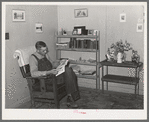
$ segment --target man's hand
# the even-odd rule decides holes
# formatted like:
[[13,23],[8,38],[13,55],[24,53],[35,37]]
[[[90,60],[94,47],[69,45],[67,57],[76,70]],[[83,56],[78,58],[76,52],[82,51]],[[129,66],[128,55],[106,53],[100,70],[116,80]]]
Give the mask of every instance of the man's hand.
[[47,75],[52,74],[56,75],[58,72],[56,69],[51,69],[53,70],[47,71],[46,75],[47,73]]

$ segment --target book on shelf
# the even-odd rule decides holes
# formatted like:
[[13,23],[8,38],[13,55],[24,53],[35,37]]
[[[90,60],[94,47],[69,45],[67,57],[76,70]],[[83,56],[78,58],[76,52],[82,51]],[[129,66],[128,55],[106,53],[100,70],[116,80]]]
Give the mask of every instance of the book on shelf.
[[65,72],[65,67],[68,63],[69,60],[67,59],[63,59],[60,61],[60,65],[55,69],[59,72],[55,75],[57,76]]
[[86,40],[87,45],[87,49],[92,49],[90,48],[91,42],[91,40]]
[[78,39],[77,41],[78,43],[78,48],[81,48],[81,40]]
[[97,51],[99,49],[98,42],[99,41],[94,41],[93,44],[93,49],[96,49],[96,45],[97,47]]
[[76,39],[74,39],[74,48],[78,48],[78,43]]
[[70,48],[75,48],[88,49],[96,49],[96,46],[98,50],[99,48],[98,44],[99,44],[97,40],[89,39],[82,39],[76,38],[78,39],[74,38],[70,38],[69,47]]

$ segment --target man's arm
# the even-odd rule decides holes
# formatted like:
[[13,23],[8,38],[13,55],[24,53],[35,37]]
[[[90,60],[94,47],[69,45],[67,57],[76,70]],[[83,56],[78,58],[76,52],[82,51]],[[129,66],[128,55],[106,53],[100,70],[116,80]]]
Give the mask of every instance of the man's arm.
[[37,59],[34,58],[36,57],[30,56],[29,60],[30,68],[31,76],[33,77],[46,76],[47,75],[47,71],[38,71],[38,64]]
[[56,75],[57,74],[57,70],[55,69],[53,69],[49,71],[38,71],[38,64],[37,59],[34,58],[36,57],[31,56],[29,60],[30,68],[31,76],[34,77],[45,76],[49,74],[53,74]]

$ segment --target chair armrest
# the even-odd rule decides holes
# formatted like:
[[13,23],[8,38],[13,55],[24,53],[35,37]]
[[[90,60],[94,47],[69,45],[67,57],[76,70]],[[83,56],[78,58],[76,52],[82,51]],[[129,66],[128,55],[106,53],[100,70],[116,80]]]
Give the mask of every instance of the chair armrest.
[[49,74],[51,75],[44,76],[34,77],[28,76],[25,78],[30,79],[47,79],[55,77],[55,75],[53,74]]
[[40,88],[41,92],[44,92],[42,93],[46,92],[45,81],[47,79],[51,79],[52,85],[53,83],[53,88],[56,89],[57,89],[57,85],[56,76],[53,74],[49,74],[51,75],[37,77],[26,77],[27,80],[30,88],[30,90],[32,90],[33,82],[36,80],[34,79],[38,79],[40,83]]
[[47,77],[46,76],[34,77],[30,77],[32,76],[28,77],[25,78],[29,79],[47,79]]

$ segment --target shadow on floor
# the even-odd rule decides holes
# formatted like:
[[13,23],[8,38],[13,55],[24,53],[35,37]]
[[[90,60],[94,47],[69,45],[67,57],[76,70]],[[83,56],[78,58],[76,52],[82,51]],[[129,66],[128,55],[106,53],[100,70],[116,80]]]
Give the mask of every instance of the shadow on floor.
[[[110,91],[105,91],[104,94],[99,90],[88,88],[86,88],[80,87],[80,93],[81,99],[75,102],[78,104],[79,108],[76,109],[143,109],[143,96],[141,95],[139,95],[135,98],[134,94],[121,93]],[[54,104],[44,104],[39,103],[36,107],[38,109],[47,109],[54,108]],[[60,103],[60,109],[71,109],[66,106],[66,97],[62,99]],[[18,107],[19,108],[23,109],[27,109],[31,108],[30,105],[31,107],[30,101]]]

